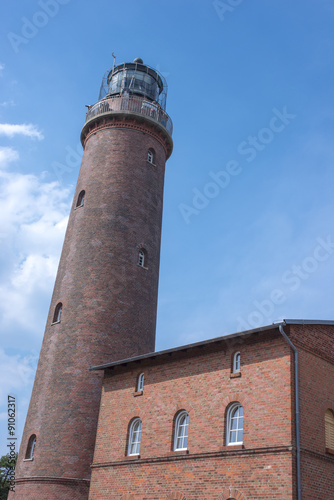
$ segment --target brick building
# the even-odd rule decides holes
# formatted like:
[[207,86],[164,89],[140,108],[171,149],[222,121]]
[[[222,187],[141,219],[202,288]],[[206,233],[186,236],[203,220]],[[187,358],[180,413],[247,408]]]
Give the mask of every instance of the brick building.
[[291,321],[161,352],[154,352],[165,163],[172,151],[172,122],[166,111],[167,85],[162,75],[138,58],[108,70],[102,82],[99,100],[89,107],[81,134],[84,153],[57,275],[15,474],[15,492],[10,492],[9,500],[211,499],[333,500],[334,448],[334,322]]
[[[303,500],[334,499],[334,322],[286,320],[282,323],[164,351],[152,353],[107,364],[93,369],[105,370],[91,481],[89,500],[126,499],[178,499],[293,500],[299,498]],[[298,371],[298,385],[294,376]],[[296,409],[296,393],[299,403]]]

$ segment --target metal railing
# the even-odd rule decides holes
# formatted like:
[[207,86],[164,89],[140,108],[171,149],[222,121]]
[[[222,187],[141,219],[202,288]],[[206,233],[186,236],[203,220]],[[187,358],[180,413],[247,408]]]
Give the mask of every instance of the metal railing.
[[162,125],[167,130],[170,135],[172,135],[173,128],[172,121],[169,116],[159,105],[144,98],[130,95],[131,96],[116,96],[103,99],[90,107],[86,115],[86,122],[96,116],[103,114],[121,111],[132,113],[140,114],[148,117]]

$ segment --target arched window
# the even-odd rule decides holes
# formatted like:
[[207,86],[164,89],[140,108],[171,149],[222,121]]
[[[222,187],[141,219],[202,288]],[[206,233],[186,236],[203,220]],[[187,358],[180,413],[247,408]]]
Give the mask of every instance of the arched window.
[[326,449],[330,450],[334,452],[334,414],[332,410],[331,409],[327,409],[325,413],[325,433]]
[[76,208],[80,207],[84,205],[85,191],[83,190],[79,193],[76,205]]
[[186,450],[187,448],[188,437],[189,417],[188,413],[186,411],[182,411],[178,413],[175,421],[174,444],[174,450]]
[[143,248],[141,248],[138,253],[138,265],[141,267],[147,267],[147,253],[145,249]]
[[137,389],[138,393],[140,391],[143,391],[144,383],[144,373],[141,373],[138,378]]
[[29,439],[25,457],[25,459],[29,460],[33,459],[34,455],[34,451],[36,443],[36,435],[34,434],[32,435],[31,435]]
[[240,351],[239,351],[235,353],[233,357],[233,362],[232,371],[233,373],[237,373],[241,371],[241,355]]
[[154,149],[150,148],[147,152],[147,161],[152,164],[154,164],[155,160],[155,154]]
[[131,422],[129,431],[128,452],[128,456],[137,455],[139,455],[141,438],[142,424],[142,422],[140,418],[136,418]]
[[226,445],[239,445],[243,443],[243,406],[237,402],[232,404],[229,408],[227,412],[226,440]]
[[61,321],[62,307],[62,303],[58,303],[56,306],[54,313],[53,322],[54,323],[59,322]]

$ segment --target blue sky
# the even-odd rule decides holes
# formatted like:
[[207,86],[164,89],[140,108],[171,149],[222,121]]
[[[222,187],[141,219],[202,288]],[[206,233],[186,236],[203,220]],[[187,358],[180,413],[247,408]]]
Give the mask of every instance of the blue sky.
[[163,349],[267,324],[283,318],[334,319],[332,294],[334,275],[333,185],[334,181],[333,112],[334,7],[332,0],[224,0],[130,0],[126,2],[70,0],[18,0],[2,6],[0,68],[0,322],[1,406],[0,413],[1,453],[5,452],[7,394],[15,394],[18,405],[18,433],[22,432],[68,215],[82,155],[79,139],[87,104],[96,103],[103,74],[112,64],[112,51],[119,63],[139,57],[165,75],[168,85],[167,110],[174,123],[174,152],[167,164],[166,173],[157,332],[157,349]]

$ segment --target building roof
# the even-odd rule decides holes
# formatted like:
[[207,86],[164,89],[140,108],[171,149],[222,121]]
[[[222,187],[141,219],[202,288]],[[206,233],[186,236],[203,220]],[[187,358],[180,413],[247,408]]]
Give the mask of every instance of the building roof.
[[334,325],[334,320],[314,320],[292,319],[284,319],[269,325],[239,332],[225,335],[202,341],[160,351],[153,352],[104,364],[96,366],[90,367],[90,370],[102,370],[115,367],[121,365],[125,365],[143,360],[154,359],[166,355],[184,351],[197,347],[202,347],[240,337],[242,338],[262,332],[279,328],[279,325],[313,325]]

